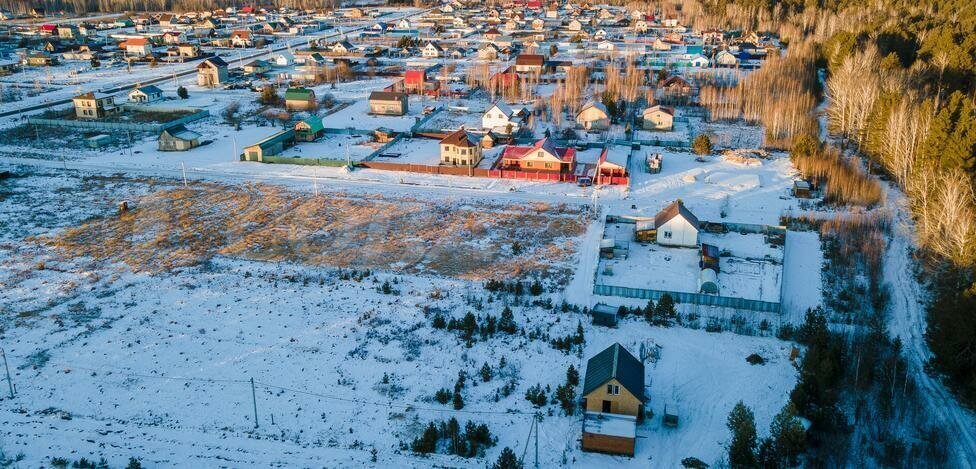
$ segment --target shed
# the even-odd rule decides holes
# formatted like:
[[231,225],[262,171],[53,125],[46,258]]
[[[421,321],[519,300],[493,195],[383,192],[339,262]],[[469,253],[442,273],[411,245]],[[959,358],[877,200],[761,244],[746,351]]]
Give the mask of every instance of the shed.
[[592,319],[593,324],[608,327],[616,327],[618,322],[617,309],[602,303],[597,303],[591,311]]
[[720,252],[718,247],[713,245],[703,243],[701,246],[701,254],[700,269],[709,269],[713,270],[717,273],[720,272],[719,263]]
[[806,181],[802,180],[794,181],[792,189],[793,196],[799,198],[811,198],[811,188],[810,184]]
[[160,135],[158,139],[158,151],[185,151],[199,146],[199,142],[200,134],[187,129],[182,125],[178,125],[164,130]]
[[89,148],[96,149],[101,148],[110,144],[114,142],[114,138],[107,134],[100,134],[86,139],[86,144]]
[[316,116],[311,116],[296,123],[295,128],[295,139],[299,141],[304,141],[308,142],[313,141],[321,137],[324,133],[324,126],[320,117]]

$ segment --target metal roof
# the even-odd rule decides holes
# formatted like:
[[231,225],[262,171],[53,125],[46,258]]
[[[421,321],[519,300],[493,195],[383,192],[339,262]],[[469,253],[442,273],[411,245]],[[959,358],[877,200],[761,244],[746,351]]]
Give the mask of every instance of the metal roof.
[[584,382],[583,396],[587,395],[612,379],[616,380],[643,403],[647,400],[644,395],[644,364],[632,355],[619,343],[615,343],[609,347],[588,360]]

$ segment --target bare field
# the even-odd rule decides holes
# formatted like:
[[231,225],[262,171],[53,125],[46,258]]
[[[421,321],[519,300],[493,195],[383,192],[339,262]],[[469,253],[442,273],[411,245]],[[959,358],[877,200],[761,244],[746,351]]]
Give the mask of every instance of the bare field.
[[432,202],[415,199],[344,195],[313,196],[266,185],[249,185],[242,189],[213,184],[197,184],[189,188],[164,188],[139,198],[128,212],[118,215],[98,217],[50,235],[32,238],[68,257],[86,257],[96,261],[124,262],[137,271],[161,271],[198,264],[216,255],[262,261],[280,261],[349,268],[370,268],[417,274],[432,274],[475,280],[535,273],[553,275],[557,281],[564,281],[570,273],[568,264],[576,250],[576,237],[582,235],[588,220],[583,209],[543,204],[514,205]]

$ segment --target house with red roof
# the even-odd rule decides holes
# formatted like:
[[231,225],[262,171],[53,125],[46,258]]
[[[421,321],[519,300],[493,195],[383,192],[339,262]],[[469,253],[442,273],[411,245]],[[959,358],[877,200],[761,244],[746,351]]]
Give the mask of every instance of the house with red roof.
[[511,145],[506,147],[502,155],[502,169],[507,170],[562,173],[571,173],[575,170],[576,160],[576,150],[572,148],[557,147],[551,139],[544,138],[529,146],[519,146]]

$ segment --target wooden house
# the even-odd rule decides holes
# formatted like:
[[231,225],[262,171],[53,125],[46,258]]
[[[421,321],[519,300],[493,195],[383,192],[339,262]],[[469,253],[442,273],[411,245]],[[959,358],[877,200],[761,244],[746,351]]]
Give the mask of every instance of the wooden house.
[[522,73],[541,73],[543,69],[545,59],[544,56],[537,54],[521,54],[516,57],[515,66],[515,71]]
[[369,104],[369,114],[400,116],[408,113],[408,104],[407,95],[403,93],[375,91],[369,95],[368,105]]
[[637,421],[642,419],[644,406],[647,401],[644,390],[644,364],[630,353],[619,343],[615,343],[588,360],[583,384],[584,416],[582,435],[582,450],[633,456],[635,451]]
[[203,86],[212,87],[227,83],[229,75],[227,63],[219,57],[214,56],[203,61],[196,67],[197,71],[197,81],[199,86]]
[[300,121],[295,124],[295,139],[298,141],[310,142],[320,138],[324,133],[324,126],[322,120],[317,116],[311,116]]
[[165,130],[159,135],[158,142],[158,151],[185,151],[199,146],[199,142],[200,134],[186,129],[182,124]]
[[644,110],[642,114],[642,127],[646,130],[653,130],[668,131],[673,129],[674,115],[674,109],[666,106],[656,105]]
[[316,108],[317,103],[316,96],[313,89],[298,87],[296,88],[288,88],[285,93],[285,101],[286,109],[293,111],[305,111]]
[[602,103],[595,101],[590,101],[582,107],[576,116],[576,123],[585,130],[602,130],[609,129],[611,120],[607,108]]

